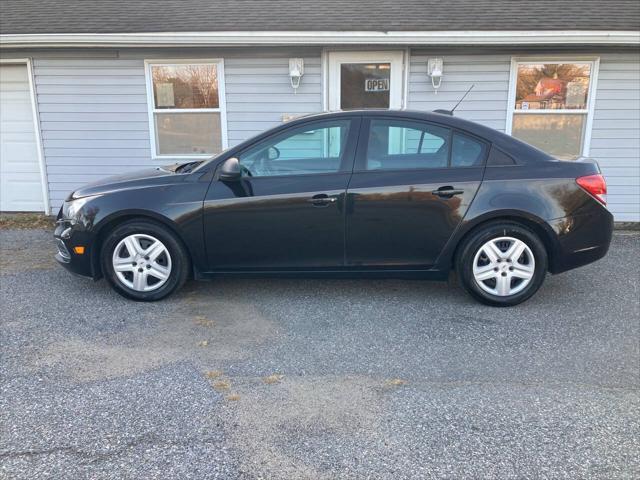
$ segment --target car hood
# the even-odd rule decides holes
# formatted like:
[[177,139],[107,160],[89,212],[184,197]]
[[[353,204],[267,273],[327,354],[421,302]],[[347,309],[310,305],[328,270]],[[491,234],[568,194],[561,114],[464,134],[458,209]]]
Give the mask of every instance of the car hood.
[[139,170],[124,174],[107,177],[98,181],[86,185],[74,191],[68,198],[75,199],[90,196],[103,194],[126,189],[138,188],[155,185],[165,180],[173,180],[176,176],[175,170],[181,164]]

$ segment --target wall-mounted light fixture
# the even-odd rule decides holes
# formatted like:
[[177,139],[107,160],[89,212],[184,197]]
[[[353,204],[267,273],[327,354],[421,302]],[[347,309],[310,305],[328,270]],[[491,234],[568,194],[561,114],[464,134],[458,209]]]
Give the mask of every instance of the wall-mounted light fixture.
[[300,84],[301,79],[304,73],[304,62],[302,58],[289,58],[289,74],[292,88],[294,89],[295,94]]
[[427,65],[427,72],[431,79],[432,85],[434,89],[436,94],[441,84],[443,73],[443,58],[429,58]]

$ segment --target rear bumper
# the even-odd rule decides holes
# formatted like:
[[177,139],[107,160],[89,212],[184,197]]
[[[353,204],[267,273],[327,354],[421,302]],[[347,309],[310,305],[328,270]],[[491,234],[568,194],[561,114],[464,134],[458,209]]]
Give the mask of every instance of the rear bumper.
[[597,261],[607,254],[611,242],[614,222],[612,214],[604,207],[598,205],[588,214],[564,217],[550,221],[549,225],[555,232],[558,244],[558,251],[551,255],[549,269],[550,273],[559,273]]

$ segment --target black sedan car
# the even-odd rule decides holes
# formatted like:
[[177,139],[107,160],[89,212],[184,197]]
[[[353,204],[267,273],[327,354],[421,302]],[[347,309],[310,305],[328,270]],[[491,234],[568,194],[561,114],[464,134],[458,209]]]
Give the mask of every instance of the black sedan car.
[[606,207],[606,184],[595,161],[562,161],[498,131],[443,113],[368,110],[321,114],[289,122],[247,141],[209,160],[156,168],[112,178],[76,190],[68,198],[59,213],[55,236],[58,247],[57,260],[72,272],[96,279],[105,277],[118,292],[134,300],[156,301],[179,289],[190,276],[197,279],[228,275],[282,275],[411,277],[446,279],[453,270],[468,293],[483,303],[500,306],[517,305],[532,296],[541,285],[547,272],[559,273],[594,261],[606,255],[612,235],[613,219]]

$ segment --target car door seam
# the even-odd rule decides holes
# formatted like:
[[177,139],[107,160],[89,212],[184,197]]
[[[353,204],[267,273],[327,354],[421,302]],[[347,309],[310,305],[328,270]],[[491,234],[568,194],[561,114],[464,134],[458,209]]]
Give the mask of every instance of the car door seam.
[[[467,216],[472,206],[474,201],[478,194],[482,186],[486,172],[488,159],[488,153],[487,154],[483,165],[481,178],[477,188],[463,216],[460,221],[443,247],[440,252],[434,263],[434,266],[438,266],[443,255],[447,250],[450,244],[456,236],[462,227]],[[488,152],[493,144],[489,144],[487,151]]]
[[363,116],[358,117],[358,132],[355,141],[355,147],[353,151],[351,170],[344,193],[343,210],[343,267],[347,267],[347,215],[349,204],[349,191],[350,183],[353,177],[355,169],[355,164],[357,160],[357,156],[360,147],[359,143],[363,125]]

